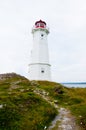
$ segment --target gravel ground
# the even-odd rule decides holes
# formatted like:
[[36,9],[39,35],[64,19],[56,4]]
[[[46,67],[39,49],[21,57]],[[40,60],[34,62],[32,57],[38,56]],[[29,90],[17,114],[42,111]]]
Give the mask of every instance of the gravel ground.
[[74,116],[72,115],[71,114],[69,110],[65,108],[60,108],[59,109],[58,104],[54,103],[57,101],[52,101],[50,97],[49,98],[48,93],[43,90],[37,89],[34,91],[37,95],[38,93],[41,97],[42,95],[43,100],[44,99],[52,105],[57,109],[58,109],[59,113],[59,116],[58,114],[52,122],[48,129],[47,128],[45,125],[44,130],[47,130],[45,129],[50,130],[83,130],[81,129],[80,128],[76,123]]
[[[59,115],[57,116],[56,117],[52,122],[50,128],[49,126],[48,130],[82,130],[78,127],[80,126],[77,126],[76,122],[75,124],[75,118],[71,115],[70,111],[64,108],[60,108],[59,111]],[[56,128],[56,125],[58,121],[59,123]]]

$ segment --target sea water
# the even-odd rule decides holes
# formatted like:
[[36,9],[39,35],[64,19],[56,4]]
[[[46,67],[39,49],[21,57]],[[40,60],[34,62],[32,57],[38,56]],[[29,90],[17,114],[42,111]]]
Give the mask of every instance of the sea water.
[[77,87],[82,88],[86,88],[86,82],[82,83],[84,82],[80,83],[76,83],[78,82],[74,83],[60,83],[63,85],[67,87]]

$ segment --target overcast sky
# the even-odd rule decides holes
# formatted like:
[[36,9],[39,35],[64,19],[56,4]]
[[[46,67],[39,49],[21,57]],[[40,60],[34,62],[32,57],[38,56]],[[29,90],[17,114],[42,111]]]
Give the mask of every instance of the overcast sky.
[[0,73],[15,72],[24,76],[29,77],[28,70],[28,65],[30,62],[30,54],[32,47],[32,36],[31,31],[32,27],[36,21],[41,19],[45,21],[49,27],[50,29],[50,33],[48,36],[48,42],[50,59],[52,78],[52,80],[57,82],[76,81],[86,81],[86,0],[42,0],[0,0]]

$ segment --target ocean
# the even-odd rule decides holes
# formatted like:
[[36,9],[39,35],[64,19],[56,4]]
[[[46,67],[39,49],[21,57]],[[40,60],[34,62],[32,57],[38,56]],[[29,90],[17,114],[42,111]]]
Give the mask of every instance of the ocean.
[[86,82],[78,82],[80,83],[76,82],[74,83],[60,83],[63,85],[67,87],[77,87],[82,88],[86,88]]

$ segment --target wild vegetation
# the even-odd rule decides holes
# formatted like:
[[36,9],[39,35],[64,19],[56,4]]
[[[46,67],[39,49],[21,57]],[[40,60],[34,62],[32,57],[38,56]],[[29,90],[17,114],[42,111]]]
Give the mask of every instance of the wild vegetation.
[[46,125],[46,129],[48,127],[50,123],[58,113],[56,109],[39,95],[35,93],[36,88],[38,88],[40,91],[41,93],[41,90],[45,90],[50,98],[54,101],[57,105],[65,107],[71,110],[72,114],[76,116],[77,122],[82,128],[84,130],[86,129],[86,88],[68,88],[58,83],[51,82],[45,81],[30,81],[26,79],[26,78],[16,74],[12,73],[13,74],[9,74],[1,75],[0,80],[0,130],[43,130],[45,127]]
[[25,78],[15,74],[13,75],[12,73],[11,77],[4,79],[0,81],[0,130],[43,130],[45,126],[48,126],[51,121],[55,116],[57,112],[56,111],[54,107],[53,107],[48,103],[44,100],[38,95],[33,92],[34,88],[33,84],[31,84],[31,82]]
[[62,85],[57,83],[44,81],[44,82],[42,81],[37,82],[40,84],[39,87],[39,88],[44,89],[48,92],[49,92],[49,95],[55,100],[57,100],[57,104],[63,107],[65,107],[71,110],[72,113],[75,117],[76,115],[76,121],[80,127],[84,130],[86,130],[86,88],[68,88]]

